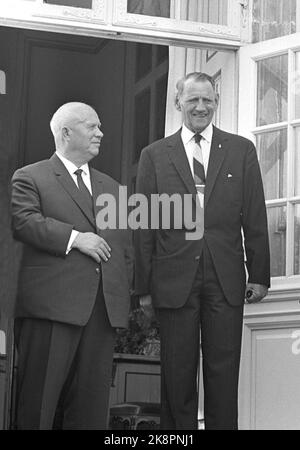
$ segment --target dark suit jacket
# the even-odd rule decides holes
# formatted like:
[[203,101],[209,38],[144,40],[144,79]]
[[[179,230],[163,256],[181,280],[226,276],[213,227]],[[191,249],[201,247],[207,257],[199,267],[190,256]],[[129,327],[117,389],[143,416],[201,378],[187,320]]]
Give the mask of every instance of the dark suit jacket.
[[[111,324],[115,327],[125,327],[127,323],[130,300],[129,291],[132,275],[132,257],[128,232],[123,230],[98,230],[98,234],[106,240],[112,249],[110,261],[99,264],[91,258],[74,249],[66,256],[66,250],[72,229],[82,232],[96,232],[94,216],[81,196],[80,192],[60,159],[54,154],[51,158],[25,167],[16,171],[12,180],[12,206],[13,226],[15,237],[25,244],[19,279],[19,286],[16,310],[16,317],[35,317],[79,325],[85,325],[90,317],[96,298],[101,277],[106,305]],[[118,197],[118,183],[108,176],[90,168],[94,204],[100,193],[110,193]],[[98,208],[94,205],[96,213]]]
[[[207,245],[212,257],[218,277],[225,295],[230,304],[237,305],[244,301],[245,281],[245,268],[241,229],[244,234],[249,282],[270,286],[269,249],[266,212],[262,181],[255,148],[250,141],[240,136],[224,132],[214,127],[213,136],[205,189],[205,218],[204,240],[195,240],[186,240],[186,230],[184,226],[180,229],[175,229],[171,224],[170,229],[146,230],[137,230],[136,235],[136,293],[140,295],[151,293],[156,307],[177,308],[184,304],[190,292],[197,268],[204,241]],[[156,142],[146,148],[142,152],[139,164],[137,180],[137,192],[147,195],[153,194],[191,194],[196,198],[195,186],[181,138],[180,129],[176,134]]]

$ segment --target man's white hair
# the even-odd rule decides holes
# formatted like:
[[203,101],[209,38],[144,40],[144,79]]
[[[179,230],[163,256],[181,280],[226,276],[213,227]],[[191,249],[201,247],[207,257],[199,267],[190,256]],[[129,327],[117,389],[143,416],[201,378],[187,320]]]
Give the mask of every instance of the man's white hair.
[[84,120],[84,113],[88,110],[94,110],[92,107],[84,103],[78,102],[70,102],[61,106],[54,114],[50,122],[50,127],[54,137],[55,141],[61,138],[61,132],[64,127],[69,125],[75,121],[80,121]]

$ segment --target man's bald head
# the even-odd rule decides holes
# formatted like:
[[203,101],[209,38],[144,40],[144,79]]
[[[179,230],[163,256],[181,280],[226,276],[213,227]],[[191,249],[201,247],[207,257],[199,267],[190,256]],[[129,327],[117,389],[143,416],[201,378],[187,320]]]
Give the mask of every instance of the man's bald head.
[[51,120],[50,125],[51,130],[54,136],[57,152],[71,161],[79,167],[88,162],[93,158],[98,155],[100,143],[103,136],[101,129],[101,124],[98,116],[95,110],[90,106],[84,103],[76,102],[71,102],[63,105],[55,112]]
[[93,108],[85,103],[77,102],[70,102],[61,106],[54,114],[50,122],[50,127],[54,137],[56,143],[61,137],[62,130],[64,127],[68,127],[85,120],[86,113],[91,110],[95,112]]

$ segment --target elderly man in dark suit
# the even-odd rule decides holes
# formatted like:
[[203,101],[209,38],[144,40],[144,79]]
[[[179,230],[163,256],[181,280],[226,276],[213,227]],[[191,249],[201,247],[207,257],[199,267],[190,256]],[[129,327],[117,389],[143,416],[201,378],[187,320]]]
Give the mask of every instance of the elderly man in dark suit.
[[[263,187],[255,147],[250,141],[242,137],[222,131],[211,124],[218,102],[212,78],[202,73],[191,73],[177,83],[176,108],[182,112],[183,128],[173,135],[154,143],[143,150],[140,158],[137,180],[137,192],[145,194],[150,201],[151,194],[179,194],[183,199],[186,194],[193,196],[192,211],[197,213],[194,237],[188,226],[175,226],[175,220],[171,220],[169,229],[160,226],[157,230],[143,229],[136,231],[136,293],[140,295],[140,301],[149,314],[152,302],[160,322],[162,379],[161,399],[162,405],[161,422],[164,429],[193,429],[197,427],[197,370],[199,358],[199,333],[201,329],[201,345],[203,357],[204,401],[205,429],[236,429],[238,425],[238,382],[242,329],[243,309],[245,296],[249,302],[258,302],[266,295],[270,280],[268,232]],[[246,285],[244,262],[244,247],[247,259],[248,280]]]
[[130,300],[129,296],[132,265],[132,256],[128,231],[115,229],[100,230],[96,225],[96,201],[99,194],[109,193],[118,198],[119,184],[110,177],[91,168],[88,163],[97,155],[103,135],[98,115],[89,105],[74,102],[63,105],[54,115],[50,124],[55,139],[56,151],[51,158],[16,170],[12,180],[12,209],[14,234],[24,245],[16,310],[15,335],[18,353],[17,412],[17,429],[52,429],[58,403],[63,411],[63,429],[106,429],[115,331],[116,327],[126,327]]

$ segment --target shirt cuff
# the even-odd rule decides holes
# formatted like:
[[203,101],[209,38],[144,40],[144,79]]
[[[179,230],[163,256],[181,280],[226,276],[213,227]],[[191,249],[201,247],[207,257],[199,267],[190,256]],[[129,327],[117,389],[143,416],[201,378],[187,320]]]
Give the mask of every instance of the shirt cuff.
[[78,236],[79,232],[75,230],[72,230],[71,233],[68,243],[66,253],[67,256],[68,254],[71,250],[72,249],[72,245],[77,236]]

